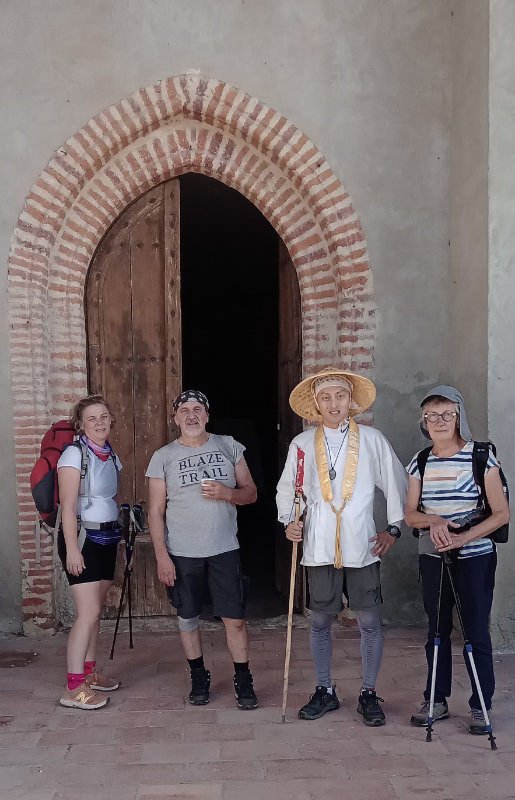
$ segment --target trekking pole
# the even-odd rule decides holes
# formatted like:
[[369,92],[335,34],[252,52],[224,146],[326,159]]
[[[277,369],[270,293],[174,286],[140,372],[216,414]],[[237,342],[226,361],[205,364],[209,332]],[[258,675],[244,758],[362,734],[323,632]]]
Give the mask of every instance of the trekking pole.
[[[127,564],[124,573],[124,579],[120,596],[120,599],[115,628],[111,650],[109,659],[113,661],[115,645],[123,604],[128,577]],[[130,506],[125,503],[120,506],[122,521],[122,533],[126,546],[126,553],[128,549],[130,521]]]
[[434,702],[438,654],[440,643],[440,635],[439,631],[440,623],[440,615],[444,568],[444,563],[442,557],[441,565],[439,591],[437,603],[437,615],[434,639],[434,646],[430,695],[430,700],[428,716],[428,722],[426,736],[426,742],[432,742]]
[[461,602],[457,591],[455,585],[452,573],[452,563],[449,553],[445,552],[442,557],[447,569],[448,574],[451,587],[454,597],[456,609],[463,637],[465,650],[468,656],[471,669],[474,679],[476,689],[480,702],[483,715],[486,723],[485,727],[492,750],[497,750],[497,747],[489,718],[480,684],[474,659],[472,646],[466,635],[462,612]]
[[133,649],[132,604],[132,599],[131,578],[132,572],[131,565],[134,543],[137,532],[143,530],[143,521],[142,523],[143,507],[139,504],[135,504],[131,511],[132,533],[130,541],[127,547],[126,559],[127,563],[127,568],[129,572],[127,585],[128,607],[129,631],[129,648]]
[[[297,559],[298,542],[293,541],[292,548],[289,601],[288,610],[287,635],[284,672],[283,689],[282,712],[282,723],[285,723],[286,710],[291,649],[293,610],[293,606]],[[300,518],[300,498],[297,494],[295,498],[295,522],[298,523]]]

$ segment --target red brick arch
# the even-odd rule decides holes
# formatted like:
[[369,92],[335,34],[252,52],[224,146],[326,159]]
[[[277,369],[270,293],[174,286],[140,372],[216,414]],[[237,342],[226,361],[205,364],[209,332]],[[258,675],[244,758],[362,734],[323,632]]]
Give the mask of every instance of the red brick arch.
[[8,298],[11,333],[12,381],[22,562],[24,615],[26,630],[53,628],[51,576],[53,567],[51,542],[43,539],[38,560],[33,537],[34,510],[28,487],[28,476],[42,434],[52,420],[67,414],[73,401],[87,390],[85,327],[83,306],[85,281],[90,261],[103,235],[128,204],[156,184],[187,172],[198,172],[217,179],[239,191],[259,208],[285,242],[296,268],[301,291],[303,324],[303,371],[307,375],[317,367],[336,362],[371,376],[373,365],[374,313],[371,276],[363,231],[348,195],[320,152],[294,124],[258,100],[223,82],[196,75],[181,75],[143,89],[97,115],[58,149],[28,194],[14,233],[9,260]]

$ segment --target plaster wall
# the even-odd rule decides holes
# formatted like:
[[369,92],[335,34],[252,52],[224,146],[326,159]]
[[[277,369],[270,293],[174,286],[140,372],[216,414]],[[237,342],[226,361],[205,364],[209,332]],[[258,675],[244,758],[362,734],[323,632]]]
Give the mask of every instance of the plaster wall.
[[475,439],[484,439],[487,435],[487,370],[488,348],[488,216],[488,120],[489,0],[477,0],[472,4],[466,0],[457,0],[453,3],[452,32],[452,104],[450,194],[450,278],[449,282],[450,308],[449,330],[450,338],[450,362],[449,381],[460,388],[465,398],[469,424]]
[[[194,4],[176,0],[91,0],[86,4],[78,0],[24,0],[23,4],[1,0],[0,67],[3,78],[0,132],[4,143],[0,216],[1,287],[5,290],[8,243],[26,195],[56,148],[103,108],[160,79],[194,69],[244,89],[289,118],[317,145],[352,196],[367,238],[377,306],[375,373],[378,391],[374,423],[388,435],[404,462],[421,444],[415,421],[420,397],[429,386],[447,377],[449,361],[448,260],[448,187],[450,111],[450,7],[447,0],[358,0],[262,0],[255,2],[198,0]],[[19,557],[14,489],[14,464],[6,314],[0,320],[0,397],[2,457],[0,462],[2,538],[2,606],[7,612],[3,630],[19,626]],[[405,535],[384,567],[387,617],[403,622],[420,621],[414,540]]]
[[[489,437],[498,445],[504,469],[513,492],[515,477],[515,438],[513,434],[513,399],[515,395],[515,351],[513,345],[515,334],[513,299],[515,295],[515,229],[513,223],[515,208],[515,154],[513,146],[513,133],[515,129],[515,54],[513,46],[515,39],[515,4],[509,0],[491,0],[490,27],[490,84],[489,99],[490,127],[489,180],[489,289],[488,366],[488,405]],[[494,645],[499,648],[513,649],[515,641],[515,585],[513,579],[515,564],[515,540],[512,523],[511,541],[498,547],[499,557],[492,620],[492,630]]]

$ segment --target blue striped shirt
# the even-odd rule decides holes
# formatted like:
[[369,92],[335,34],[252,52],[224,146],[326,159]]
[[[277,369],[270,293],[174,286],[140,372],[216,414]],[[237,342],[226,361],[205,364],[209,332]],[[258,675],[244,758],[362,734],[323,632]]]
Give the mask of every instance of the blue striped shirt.
[[[478,488],[473,479],[472,463],[473,441],[468,441],[460,451],[453,456],[440,458],[430,453],[424,471],[421,500],[423,513],[435,514],[447,519],[458,522],[475,511],[479,495]],[[459,549],[458,558],[464,558],[489,553],[494,549],[490,537],[477,539]],[[406,468],[409,474],[420,480],[420,475],[417,462],[417,453]],[[485,475],[491,467],[499,467],[498,462],[490,451],[485,470]]]

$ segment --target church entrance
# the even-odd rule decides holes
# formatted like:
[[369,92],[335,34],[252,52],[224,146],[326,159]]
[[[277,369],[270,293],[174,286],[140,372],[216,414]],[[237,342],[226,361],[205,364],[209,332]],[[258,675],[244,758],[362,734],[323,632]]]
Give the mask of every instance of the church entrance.
[[[255,206],[235,190],[209,177],[190,173],[155,187],[129,206],[104,237],[91,263],[86,290],[86,308],[90,390],[104,392],[118,412],[112,442],[122,461],[120,500],[146,503],[145,468],[154,450],[176,437],[170,402],[181,389],[198,388],[207,394],[211,407],[209,431],[231,435],[246,446],[245,455],[258,489],[258,503],[237,510],[243,569],[250,576],[249,616],[274,616],[284,611],[288,591],[291,549],[276,521],[275,488],[291,437],[301,430],[301,424],[288,407],[288,394],[301,376],[301,333],[300,296],[295,269],[279,236]],[[157,580],[150,537],[145,533],[137,539],[135,566],[135,616],[151,616],[170,613],[165,593]],[[297,582],[296,607],[303,606],[304,590],[300,574]],[[109,603],[109,616],[117,610],[120,579]]]

